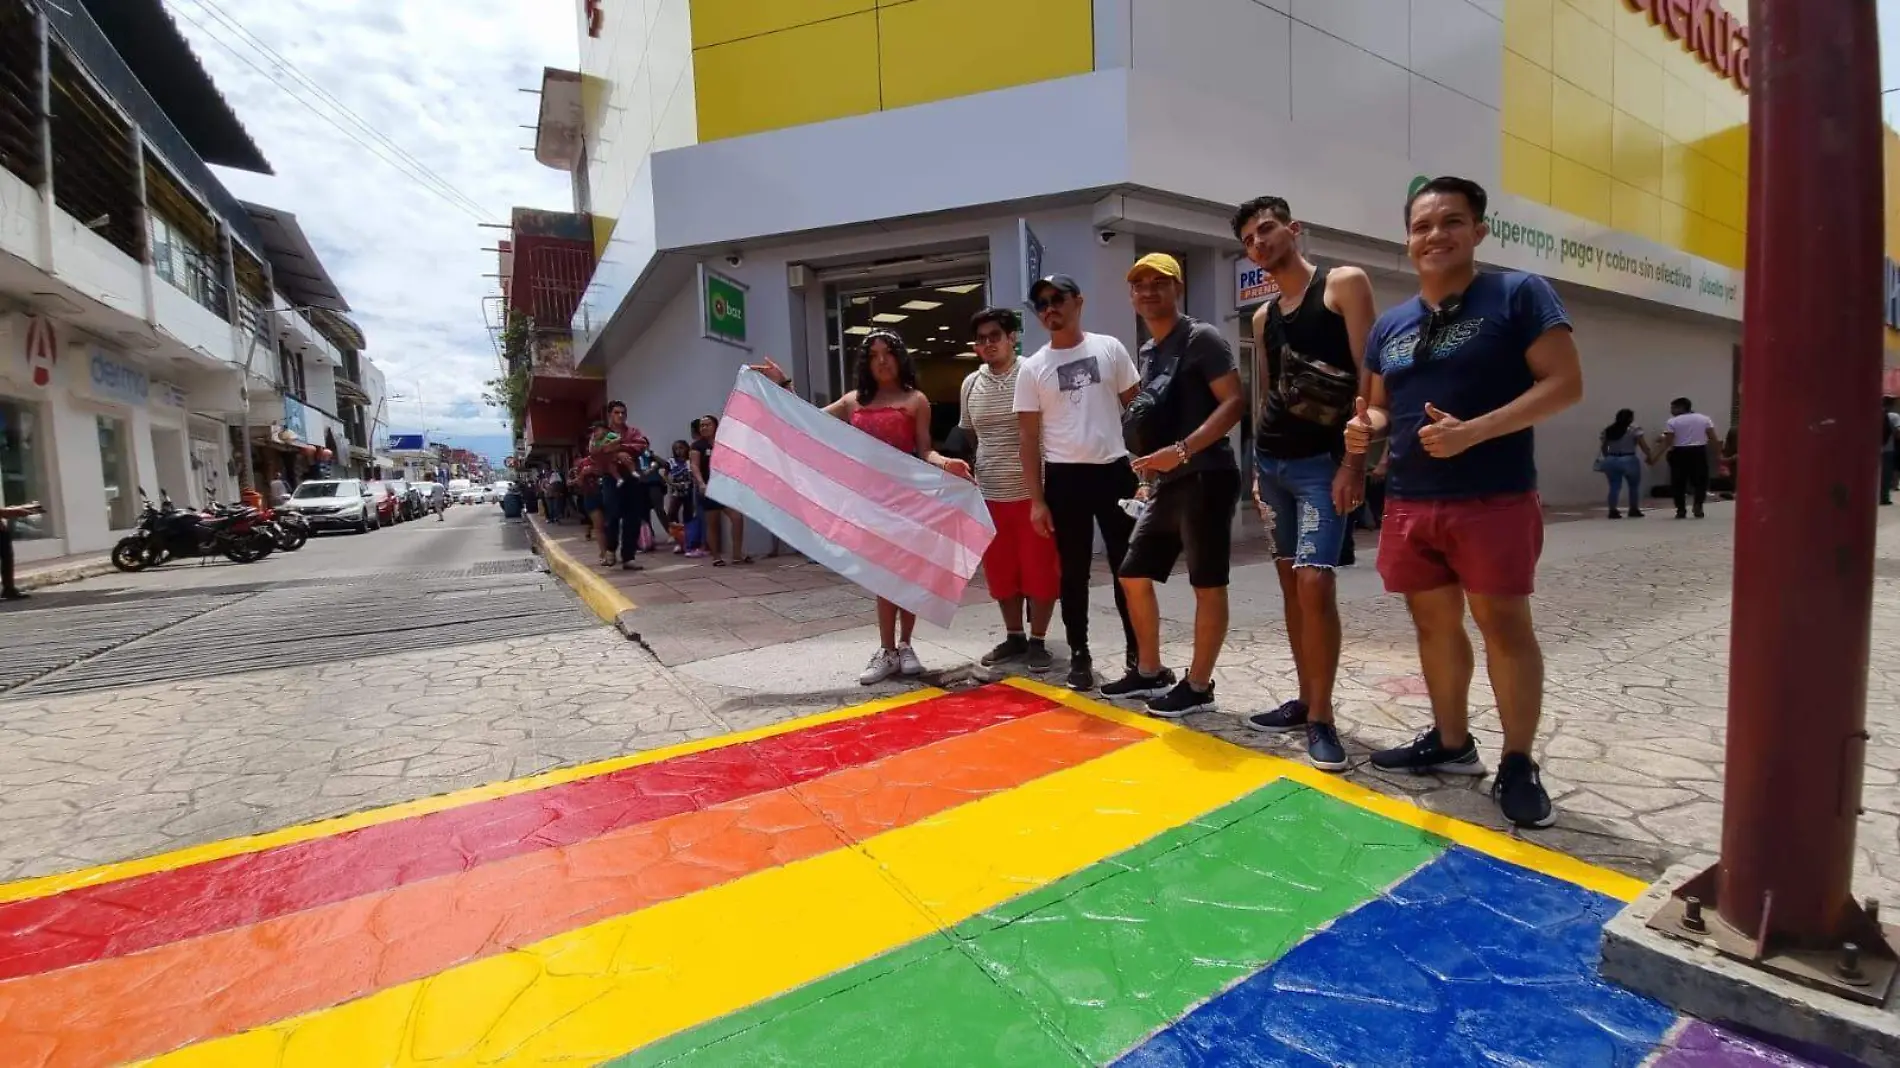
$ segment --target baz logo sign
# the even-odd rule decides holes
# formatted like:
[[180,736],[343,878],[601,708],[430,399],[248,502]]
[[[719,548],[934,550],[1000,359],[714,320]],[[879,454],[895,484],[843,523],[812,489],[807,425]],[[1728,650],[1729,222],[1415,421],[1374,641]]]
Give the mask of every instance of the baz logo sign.
[[1697,56],[1710,70],[1731,81],[1745,94],[1750,89],[1749,30],[1736,16],[1730,14],[1719,0],[1624,0],[1630,11],[1644,14],[1671,39],[1681,42],[1685,50]]

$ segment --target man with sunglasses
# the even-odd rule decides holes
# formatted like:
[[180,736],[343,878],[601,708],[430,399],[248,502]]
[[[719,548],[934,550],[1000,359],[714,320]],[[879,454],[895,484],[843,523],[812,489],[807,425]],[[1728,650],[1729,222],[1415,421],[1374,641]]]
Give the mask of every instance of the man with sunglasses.
[[1583,391],[1582,372],[1570,322],[1553,288],[1541,277],[1519,272],[1478,273],[1475,250],[1487,235],[1485,190],[1467,178],[1443,177],[1421,183],[1406,201],[1407,251],[1418,272],[1421,295],[1380,315],[1367,342],[1368,389],[1344,431],[1348,454],[1363,455],[1374,438],[1390,432],[1387,503],[1377,565],[1389,592],[1405,595],[1414,623],[1435,725],[1408,745],[1374,754],[1371,762],[1381,769],[1480,776],[1486,773],[1468,729],[1468,696],[1475,658],[1463,624],[1467,604],[1482,634],[1504,736],[1503,753],[1491,793],[1506,819],[1519,827],[1545,827],[1554,822],[1553,808],[1531,753],[1541,711],[1544,666],[1529,607],[1544,530],[1536,483],[1532,427],[1580,401]]
[[1021,662],[1030,672],[1043,673],[1054,665],[1046,646],[1046,636],[1059,592],[1059,563],[1053,539],[1037,533],[1030,523],[1031,498],[1024,482],[1020,445],[1020,423],[1014,411],[1014,396],[1021,368],[1016,349],[1021,317],[1011,309],[990,307],[979,311],[970,322],[982,367],[966,376],[961,388],[961,428],[976,440],[974,475],[996,527],[996,536],[985,553],[982,566],[989,591],[1001,610],[1006,630],[1004,640],[981,660],[985,667]]
[[1364,345],[1376,313],[1370,279],[1356,267],[1319,268],[1305,258],[1298,245],[1302,230],[1284,199],[1268,195],[1239,206],[1232,225],[1250,260],[1273,277],[1280,293],[1254,313],[1255,379],[1259,400],[1253,497],[1268,522],[1299,693],[1276,708],[1246,717],[1250,728],[1271,733],[1304,732],[1310,763],[1324,771],[1344,771],[1350,765],[1337,733],[1333,696],[1342,643],[1335,570],[1347,562],[1345,550],[1351,543],[1349,515],[1364,502],[1366,457],[1344,457],[1343,429],[1359,392]]
[[[1075,279],[1057,273],[1034,282],[1027,299],[1052,340],[1020,365],[1012,406],[1018,418],[1024,489],[1029,493],[1031,528],[1040,536],[1054,539],[1060,566],[1060,607],[1071,656],[1067,685],[1081,692],[1094,689],[1096,682],[1088,640],[1089,584],[1095,530],[1100,527],[1112,576],[1118,580],[1134,522],[1120,504],[1136,495],[1137,482],[1123,438],[1122,410],[1140,389],[1140,376],[1125,346],[1113,336],[1084,332],[1081,325],[1085,300]],[[1113,594],[1124,632],[1126,670],[1135,671],[1137,644],[1123,590],[1117,580]]]

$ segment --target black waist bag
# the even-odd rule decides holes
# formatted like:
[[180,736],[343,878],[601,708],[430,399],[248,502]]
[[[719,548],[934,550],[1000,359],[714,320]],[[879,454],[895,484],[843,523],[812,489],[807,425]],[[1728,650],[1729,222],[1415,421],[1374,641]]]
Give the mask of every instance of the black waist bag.
[[1358,387],[1358,376],[1354,371],[1309,358],[1297,352],[1287,341],[1278,303],[1269,310],[1270,337],[1277,341],[1280,358],[1279,374],[1274,386],[1283,409],[1289,414],[1304,421],[1330,428],[1343,426],[1354,413]]
[[1178,374],[1180,359],[1178,351],[1164,355],[1158,351],[1150,359],[1156,370],[1152,376],[1145,374],[1142,387],[1123,412],[1124,443],[1136,457],[1145,456],[1180,440],[1171,393]]

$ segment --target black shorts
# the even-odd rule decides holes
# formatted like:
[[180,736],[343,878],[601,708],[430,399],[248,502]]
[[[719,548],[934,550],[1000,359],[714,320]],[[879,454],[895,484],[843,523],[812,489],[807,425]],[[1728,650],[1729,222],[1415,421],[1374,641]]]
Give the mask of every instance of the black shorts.
[[1190,583],[1194,588],[1220,588],[1229,584],[1232,529],[1241,485],[1238,470],[1210,470],[1185,475],[1162,483],[1155,489],[1148,508],[1134,528],[1120,571],[1121,577],[1167,582],[1177,559],[1185,552]]

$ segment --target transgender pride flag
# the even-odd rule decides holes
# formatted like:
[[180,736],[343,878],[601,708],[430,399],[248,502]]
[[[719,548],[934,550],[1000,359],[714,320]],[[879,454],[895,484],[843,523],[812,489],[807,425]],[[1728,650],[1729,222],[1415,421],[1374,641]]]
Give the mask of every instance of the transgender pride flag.
[[899,451],[810,405],[755,371],[742,368],[719,425],[707,495],[761,523],[788,544],[864,588],[939,626],[947,627],[996,530],[977,486]]

